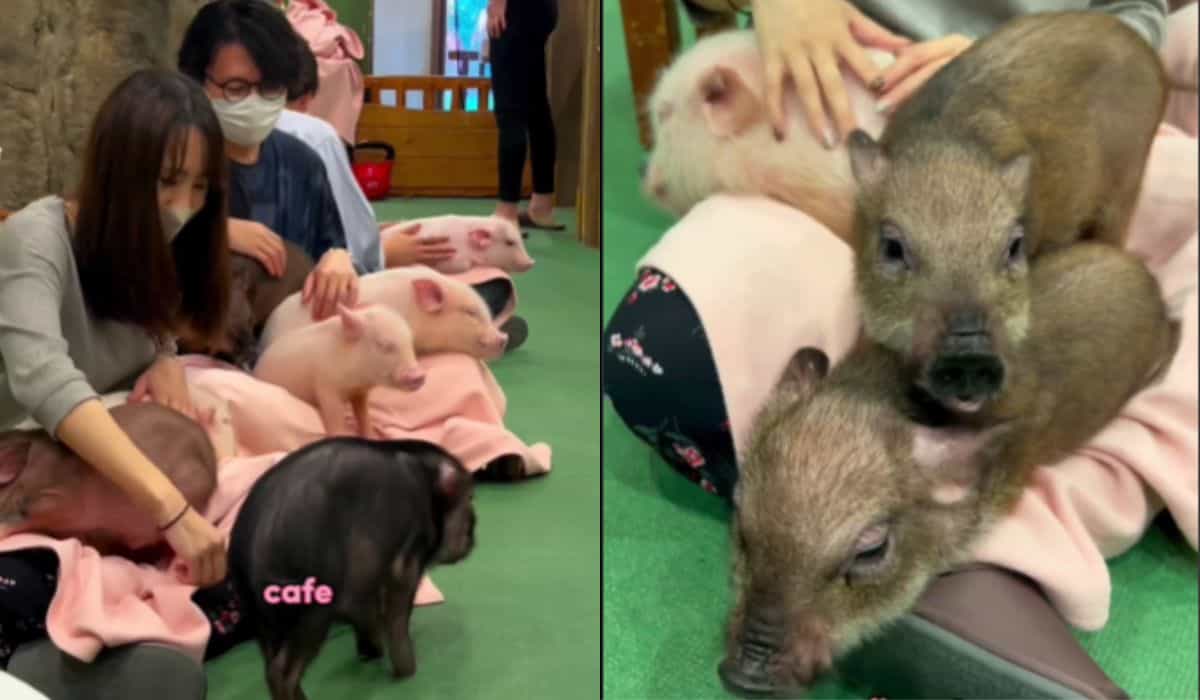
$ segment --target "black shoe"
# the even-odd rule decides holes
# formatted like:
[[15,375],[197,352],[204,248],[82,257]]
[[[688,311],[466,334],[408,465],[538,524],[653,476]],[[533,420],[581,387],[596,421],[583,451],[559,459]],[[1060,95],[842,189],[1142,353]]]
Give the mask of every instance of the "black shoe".
[[475,481],[484,482],[510,482],[519,480],[524,477],[524,460],[518,455],[506,455],[497,458],[488,463],[484,468],[474,473]]
[[500,330],[508,335],[508,342],[505,351],[506,353],[515,350],[525,343],[528,337],[529,330],[527,322],[524,319],[517,316],[513,316],[500,327]]

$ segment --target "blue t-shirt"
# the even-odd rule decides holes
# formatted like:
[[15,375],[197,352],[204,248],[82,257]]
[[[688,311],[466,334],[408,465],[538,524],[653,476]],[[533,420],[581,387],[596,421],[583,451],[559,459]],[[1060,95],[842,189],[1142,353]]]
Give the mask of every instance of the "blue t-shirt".
[[319,157],[306,143],[276,128],[261,145],[259,161],[249,166],[230,161],[231,173],[230,217],[253,220],[266,226],[283,238],[299,246],[316,262],[331,248],[347,248],[346,236],[323,164]]

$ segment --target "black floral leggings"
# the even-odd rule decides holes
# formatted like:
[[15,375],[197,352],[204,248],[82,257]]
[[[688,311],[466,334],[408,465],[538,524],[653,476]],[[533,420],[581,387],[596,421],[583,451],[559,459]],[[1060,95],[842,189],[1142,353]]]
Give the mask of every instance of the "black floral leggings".
[[618,415],[636,435],[653,447],[676,471],[708,491],[730,501],[737,478],[736,456],[718,374],[703,326],[690,301],[674,281],[656,269],[646,267],[614,313],[603,335],[604,358],[602,367],[604,390]]
[[[52,549],[39,548],[0,553],[0,668],[7,668],[11,656],[21,645],[47,636],[45,625],[49,607],[57,586],[58,558]],[[191,598],[210,620],[211,632],[205,653],[206,660],[220,655],[250,636],[250,627],[242,603],[229,578],[219,584],[195,591]]]

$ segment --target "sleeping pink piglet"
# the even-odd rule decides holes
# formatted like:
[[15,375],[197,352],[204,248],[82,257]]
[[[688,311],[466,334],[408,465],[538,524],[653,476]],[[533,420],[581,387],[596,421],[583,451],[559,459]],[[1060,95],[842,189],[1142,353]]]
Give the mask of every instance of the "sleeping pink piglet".
[[[492,216],[485,217],[473,216],[446,215],[412,220],[391,226],[381,231],[381,237],[386,240],[390,235],[415,235],[423,239],[445,237],[455,249],[455,256],[432,267],[440,272],[448,274],[463,273],[476,266],[486,266],[499,268],[511,274],[529,271],[535,263],[526,250],[520,231],[516,225],[504,218]],[[404,233],[418,223],[420,227],[413,233]]]

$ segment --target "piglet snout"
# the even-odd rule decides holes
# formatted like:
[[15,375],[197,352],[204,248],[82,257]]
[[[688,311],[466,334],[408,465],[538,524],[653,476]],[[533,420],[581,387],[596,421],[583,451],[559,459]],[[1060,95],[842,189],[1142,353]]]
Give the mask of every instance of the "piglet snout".
[[398,388],[408,391],[415,391],[419,389],[424,385],[426,377],[424,371],[420,368],[410,368],[412,369],[398,371],[395,377],[395,382]]

